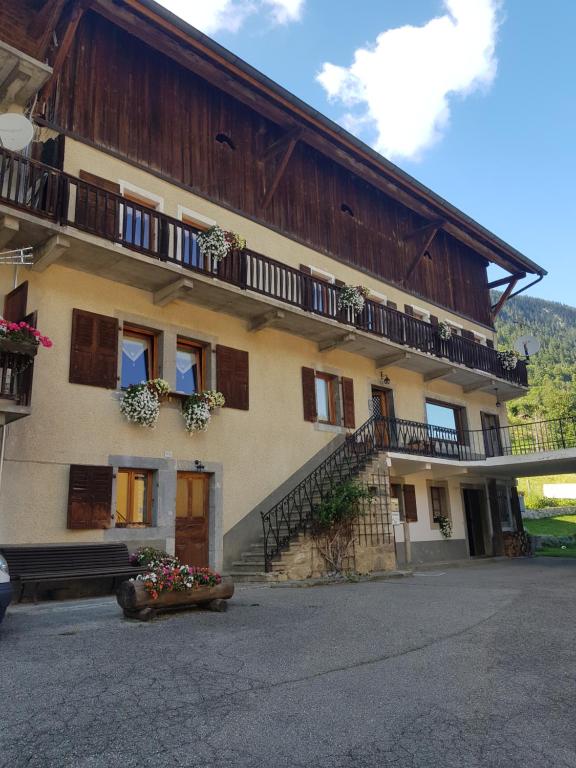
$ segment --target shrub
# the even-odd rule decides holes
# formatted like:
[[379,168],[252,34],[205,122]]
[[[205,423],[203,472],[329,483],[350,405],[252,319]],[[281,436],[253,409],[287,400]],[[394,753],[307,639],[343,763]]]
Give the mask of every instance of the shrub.
[[331,488],[325,497],[314,509],[314,519],[320,527],[325,528],[352,520],[363,513],[360,505],[360,501],[368,501],[372,499],[373,495],[370,490],[356,481],[349,480]]

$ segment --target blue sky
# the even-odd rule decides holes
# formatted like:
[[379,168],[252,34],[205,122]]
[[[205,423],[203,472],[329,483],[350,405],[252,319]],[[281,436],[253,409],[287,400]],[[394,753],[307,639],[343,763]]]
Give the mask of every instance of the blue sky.
[[[550,275],[528,294],[576,305],[573,286],[576,276],[574,247],[576,156],[576,47],[572,39],[576,22],[576,2],[566,0],[544,5],[536,0],[363,0],[354,3],[330,0],[160,0],[166,5],[273,79],[387,155],[393,161],[548,270]],[[357,66],[351,68],[358,50],[363,50]]]

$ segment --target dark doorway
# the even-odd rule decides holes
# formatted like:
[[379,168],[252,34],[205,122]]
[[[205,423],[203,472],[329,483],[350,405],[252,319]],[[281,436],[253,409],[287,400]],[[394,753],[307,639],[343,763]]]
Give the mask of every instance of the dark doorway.
[[394,418],[394,408],[393,391],[386,388],[381,388],[372,386],[372,413],[377,419],[375,427],[376,438],[378,443],[381,448],[388,448],[396,443],[395,437]]
[[483,490],[471,488],[464,488],[463,493],[470,557],[480,557],[486,555],[485,534],[485,495]]

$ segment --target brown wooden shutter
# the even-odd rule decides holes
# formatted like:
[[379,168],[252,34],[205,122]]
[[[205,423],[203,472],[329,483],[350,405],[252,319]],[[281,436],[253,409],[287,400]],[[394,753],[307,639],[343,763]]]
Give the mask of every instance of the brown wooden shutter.
[[6,320],[13,322],[20,322],[26,317],[27,313],[28,281],[25,281],[11,291],[5,296],[4,303],[4,310],[3,315]]
[[403,496],[405,519],[408,522],[417,522],[418,518],[417,511],[415,487],[414,485],[404,485],[402,488],[403,492]]
[[248,352],[220,345],[216,345],[217,389],[224,395],[226,407],[244,410],[249,410],[249,357]]
[[303,397],[304,419],[307,421],[315,422],[317,418],[315,383],[315,372],[312,368],[302,367],[302,383]]
[[118,319],[74,308],[73,313],[69,382],[113,389],[117,387],[118,341]]
[[108,466],[71,465],[69,477],[68,514],[68,529],[104,529],[111,527],[112,517],[112,490],[113,468]]
[[387,304],[388,308],[390,308],[394,310],[397,310],[397,303],[393,301],[389,300],[388,299]]
[[80,179],[114,194],[121,194],[121,189],[119,184],[81,169],[79,175]]
[[410,316],[414,316],[414,310],[412,306],[412,305],[405,304],[405,309],[404,307],[405,314]]
[[437,316],[431,315],[430,316],[430,324],[434,326],[438,326],[439,324],[439,320]]
[[341,377],[342,389],[342,400],[343,422],[344,427],[349,428],[355,428],[355,417],[354,388],[353,381],[351,378]]
[[465,329],[461,329],[461,334],[463,338],[468,340],[475,341],[475,337],[473,333],[473,332],[470,331]]

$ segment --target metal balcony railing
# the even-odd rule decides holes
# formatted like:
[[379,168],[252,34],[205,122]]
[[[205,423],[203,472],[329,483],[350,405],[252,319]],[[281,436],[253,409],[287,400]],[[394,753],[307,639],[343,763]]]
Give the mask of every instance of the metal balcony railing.
[[447,340],[441,339],[435,326],[379,303],[367,299],[363,311],[356,315],[350,309],[338,309],[339,287],[325,282],[290,266],[247,249],[235,252],[219,263],[201,253],[197,241],[198,230],[190,225],[90,183],[0,148],[0,202],[67,226],[93,234],[159,261],[175,264],[193,272],[202,273],[322,317],[329,318],[395,343],[490,375],[517,385],[527,386],[528,380],[526,363],[521,360],[513,371],[503,367],[497,351],[487,346],[456,335]]

